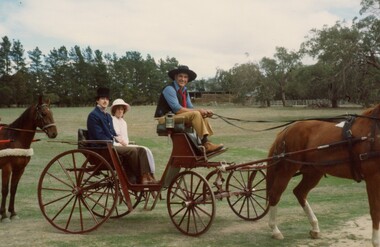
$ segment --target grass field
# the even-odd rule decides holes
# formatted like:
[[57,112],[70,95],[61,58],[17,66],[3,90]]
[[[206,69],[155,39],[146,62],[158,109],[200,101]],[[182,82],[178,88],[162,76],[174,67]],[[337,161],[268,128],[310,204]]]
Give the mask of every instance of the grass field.
[[[60,142],[75,142],[77,138],[77,128],[86,128],[86,118],[92,108],[52,108],[59,133],[54,141],[49,140],[44,134],[38,133],[35,137],[43,140],[33,143],[34,155],[21,180],[16,199],[16,208],[21,219],[7,224],[0,224],[0,246],[185,246],[331,246],[339,240],[328,237],[312,241],[308,236],[309,224],[291,191],[297,183],[298,177],[292,180],[282,198],[279,211],[279,227],[286,238],[281,242],[271,239],[266,217],[255,222],[246,222],[235,216],[225,200],[217,201],[216,217],[210,230],[205,234],[196,238],[184,236],[173,226],[168,215],[165,200],[159,202],[153,211],[145,211],[139,207],[129,215],[120,219],[110,219],[94,232],[82,235],[64,234],[53,227],[42,217],[37,200],[37,183],[42,170],[50,160],[63,151],[77,148],[76,146]],[[328,109],[288,108],[256,108],[229,106],[211,106],[218,115],[251,120],[270,120],[274,123],[236,123],[240,126],[250,130],[242,130],[227,124],[219,119],[211,120],[216,135],[210,139],[217,143],[224,143],[229,150],[213,159],[239,163],[265,158],[278,130],[264,131],[257,131],[282,124],[274,121],[286,121],[314,117],[336,116],[346,113],[361,113],[361,109],[354,108]],[[353,181],[329,177],[323,179],[310,195],[309,200],[319,220],[322,233],[334,231],[349,221],[369,213],[364,183],[357,183]],[[165,167],[171,151],[171,141],[166,137],[158,137],[155,131],[156,123],[153,117],[155,106],[134,106],[126,117],[128,123],[130,138],[139,144],[150,147],[156,159],[156,177],[160,177]],[[25,109],[0,109],[1,123],[9,123],[16,119]],[[346,237],[360,241],[359,237],[350,235]],[[198,171],[205,174],[210,171],[205,168]],[[370,243],[370,233],[366,241]]]

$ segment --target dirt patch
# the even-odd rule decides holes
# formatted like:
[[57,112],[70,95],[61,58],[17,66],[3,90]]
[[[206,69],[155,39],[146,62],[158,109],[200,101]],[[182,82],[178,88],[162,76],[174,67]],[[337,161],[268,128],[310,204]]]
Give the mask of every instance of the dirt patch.
[[[344,226],[331,232],[326,232],[322,230],[322,240],[329,242],[329,247],[346,247],[353,246],[372,247],[371,239],[372,235],[372,222],[370,216],[366,215],[347,222],[344,225]],[[301,245],[298,247],[315,246],[320,246],[317,239],[317,241],[308,243],[308,245]]]

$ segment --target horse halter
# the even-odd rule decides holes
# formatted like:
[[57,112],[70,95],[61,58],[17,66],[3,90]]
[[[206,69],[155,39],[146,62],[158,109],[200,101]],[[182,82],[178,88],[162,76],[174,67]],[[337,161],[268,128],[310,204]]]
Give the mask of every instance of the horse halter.
[[37,123],[41,123],[42,127],[40,126],[38,126],[40,129],[46,133],[47,131],[46,129],[52,126],[56,126],[56,124],[54,122],[50,123],[46,123],[45,119],[46,115],[47,114],[43,111],[47,108],[47,111],[49,111],[48,105],[46,104],[36,105],[36,119]]

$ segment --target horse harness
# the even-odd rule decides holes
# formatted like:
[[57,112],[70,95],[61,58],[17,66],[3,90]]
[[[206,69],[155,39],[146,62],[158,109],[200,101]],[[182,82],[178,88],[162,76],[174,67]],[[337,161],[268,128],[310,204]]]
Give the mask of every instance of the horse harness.
[[353,151],[354,141],[353,143],[354,138],[352,134],[351,128],[356,118],[356,116],[349,116],[344,123],[342,131],[342,136],[344,141],[345,139],[347,142],[349,157],[351,173],[353,178],[356,182],[361,182],[361,181],[364,177],[362,173],[361,165],[359,161],[356,157],[354,152]]
[[[9,130],[11,130],[21,132],[32,132],[30,133],[42,132],[46,133],[46,129],[52,126],[53,126],[57,125],[53,122],[51,123],[45,123],[45,119],[44,118],[45,114],[43,112],[44,109],[49,107],[48,106],[47,104],[37,104],[36,107],[36,112],[35,116],[36,122],[40,121],[42,126],[43,127],[38,127],[42,130],[37,130],[25,129],[10,127],[9,125],[5,124],[1,124],[0,126],[0,130],[4,129]],[[14,141],[11,139],[7,140],[3,140],[4,143],[8,143]]]
[[[346,116],[342,130],[342,140],[332,143],[312,148],[305,150],[301,150],[291,153],[287,153],[281,152],[273,157],[275,161],[276,160],[284,159],[290,162],[303,165],[310,165],[314,166],[321,165],[335,165],[347,162],[350,164],[350,168],[353,179],[357,182],[361,182],[364,177],[361,166],[361,162],[374,157],[380,157],[380,151],[375,151],[375,146],[376,136],[377,130],[380,130],[380,118],[377,118],[378,110],[377,110],[372,113],[372,116],[368,116],[352,114]],[[329,160],[325,161],[321,164],[320,162],[312,162],[295,160],[290,158],[293,154],[324,149],[339,146],[343,146],[341,145],[346,145],[349,156],[348,158],[339,160]],[[371,128],[371,131],[369,137],[357,137],[353,136],[351,129],[357,117],[366,118],[375,121]],[[368,140],[370,143],[370,151],[356,155],[353,150],[354,144]],[[285,142],[283,142],[283,150],[285,150]],[[300,176],[300,173],[295,174]]]
[[[380,151],[374,150],[374,147],[376,139],[376,132],[380,127],[380,119],[375,116],[379,113],[377,108],[370,117],[366,116],[353,114],[348,116],[343,125],[342,132],[343,142],[347,143],[348,148],[347,150],[349,154],[349,160],[351,172],[353,178],[356,182],[360,182],[364,177],[362,171],[361,162],[370,158],[380,157]],[[351,129],[357,117],[367,118],[375,122],[374,123],[371,128],[370,138],[362,138],[354,137],[352,133]],[[370,151],[365,153],[361,153],[357,157],[353,150],[354,144],[362,140],[368,140],[370,143]]]

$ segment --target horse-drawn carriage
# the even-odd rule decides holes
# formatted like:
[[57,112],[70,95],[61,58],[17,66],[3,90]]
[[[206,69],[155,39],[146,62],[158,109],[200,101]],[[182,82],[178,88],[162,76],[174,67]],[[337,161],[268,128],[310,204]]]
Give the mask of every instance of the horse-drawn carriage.
[[[319,237],[320,230],[317,219],[306,199],[309,192],[325,174],[358,181],[365,180],[372,221],[372,243],[374,247],[380,247],[379,223],[380,219],[380,168],[379,164],[380,152],[380,104],[365,111],[360,115],[349,115],[339,118],[298,121],[284,129],[278,134],[268,154],[268,158],[240,164],[210,161],[211,158],[226,151],[226,149],[207,154],[198,141],[197,137],[182,124],[171,126],[158,125],[157,134],[170,137],[173,144],[171,155],[159,183],[145,185],[133,183],[124,170],[120,158],[115,151],[111,142],[104,142],[105,148],[95,148],[89,144],[102,141],[85,140],[85,131],[79,130],[78,148],[61,153],[50,161],[41,174],[38,185],[38,199],[41,211],[47,220],[57,229],[71,233],[84,233],[94,230],[110,218],[122,217],[130,213],[141,203],[153,210],[158,200],[162,199],[165,191],[169,216],[177,229],[186,235],[195,236],[205,233],[210,227],[215,216],[215,203],[217,199],[225,198],[234,213],[245,220],[258,220],[268,213],[273,237],[279,239],[283,237],[277,226],[276,217],[277,204],[289,181],[295,174],[302,174],[302,179],[293,191],[306,214],[312,227],[310,233],[313,238]],[[38,104],[29,108],[13,123],[0,130],[0,139],[9,140],[11,136],[15,141],[5,143],[4,147],[25,149],[30,147],[37,127],[41,128],[50,138],[56,138],[57,130],[47,104],[40,100]],[[5,172],[17,174],[13,169],[24,169],[30,158],[16,156],[0,158],[0,168]],[[3,190],[1,209],[2,220],[7,219],[5,208],[9,175],[3,177]],[[15,217],[14,200],[18,180],[12,180],[10,205],[8,209],[11,217]],[[206,168],[212,170],[204,176],[194,168]],[[338,119],[344,124],[337,124]]]

